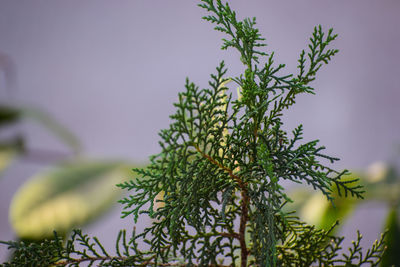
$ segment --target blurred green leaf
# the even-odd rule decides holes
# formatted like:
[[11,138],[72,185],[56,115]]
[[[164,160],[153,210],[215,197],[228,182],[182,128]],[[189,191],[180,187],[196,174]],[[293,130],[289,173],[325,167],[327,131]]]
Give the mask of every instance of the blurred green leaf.
[[31,118],[35,120],[40,123],[50,131],[56,136],[60,138],[63,142],[74,150],[74,152],[79,153],[81,149],[80,143],[76,136],[65,127],[52,117],[45,112],[35,108],[25,108],[21,110],[21,116],[27,118]]
[[[333,204],[328,205],[322,216],[319,227],[325,230],[329,230],[336,221],[339,221],[340,223],[344,223],[345,221],[352,213],[355,209],[358,202],[359,201],[340,198],[342,199],[337,199],[335,202],[335,206],[331,205]],[[339,229],[334,229],[332,233],[334,233],[334,232]]]
[[1,175],[6,168],[11,165],[11,164],[15,159],[24,149],[24,143],[23,139],[19,136],[16,136],[8,140],[3,140],[0,144],[0,177],[1,179]]
[[[314,225],[320,229],[329,230],[336,221],[343,223],[356,207],[360,200],[354,197],[348,196],[349,197],[340,196],[336,188],[332,188],[332,195],[334,198],[333,202],[329,202],[324,195],[318,192],[314,193],[305,201],[300,210],[300,216],[307,222]],[[352,180],[359,176],[354,174],[350,174],[342,179],[348,180]],[[339,229],[337,227],[332,230],[335,231]],[[293,200],[296,202],[296,199]]]
[[4,106],[0,105],[0,127],[7,125],[13,124],[13,123],[17,122],[20,118],[21,113],[20,112],[18,109],[6,106]]
[[392,208],[388,214],[385,227],[387,231],[385,238],[386,249],[381,262],[381,266],[400,266],[400,226],[398,218],[396,209]]
[[28,181],[18,190],[13,199],[10,208],[10,222],[15,231],[20,238],[33,239],[42,239],[53,236],[54,229],[61,234],[66,234],[74,227],[79,227],[91,221],[100,215],[114,204],[121,195],[122,191],[114,185],[120,183],[128,179],[133,179],[132,167],[120,162],[73,162],[64,164],[54,169],[39,174]]
[[18,153],[16,149],[10,148],[1,148],[0,146],[0,176],[6,168],[12,163]]
[[0,127],[8,126],[17,122],[24,118],[32,119],[36,121],[41,124],[56,136],[60,138],[62,142],[63,142],[70,147],[77,153],[81,151],[81,146],[79,141],[75,135],[49,115],[47,113],[35,108],[19,108],[1,105],[0,106]]
[[[321,229],[321,226],[324,214],[331,204],[329,201],[327,201],[323,194],[319,193],[315,193],[311,195],[310,195],[307,201],[305,201],[303,205],[300,209],[300,217],[306,221],[306,222],[316,226],[317,228]],[[296,199],[293,201],[296,202]]]

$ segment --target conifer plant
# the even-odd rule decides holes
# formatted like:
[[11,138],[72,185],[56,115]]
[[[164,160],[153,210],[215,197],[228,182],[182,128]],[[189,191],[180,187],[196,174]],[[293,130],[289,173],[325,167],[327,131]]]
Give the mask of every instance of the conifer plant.
[[[152,156],[148,167],[134,170],[141,176],[137,180],[123,183],[118,186],[130,191],[130,195],[120,201],[124,206],[123,217],[133,216],[136,222],[140,216],[148,216],[155,220],[143,232],[128,234],[123,229],[117,237],[115,254],[108,252],[96,237],[90,238],[79,230],[74,231],[69,239],[64,241],[57,237],[39,244],[26,245],[19,242],[3,242],[15,251],[14,259],[2,266],[74,266],[87,263],[98,266],[337,266],[377,266],[384,250],[383,237],[367,250],[360,248],[361,234],[348,250],[342,251],[341,245],[344,238],[331,236],[330,231],[320,230],[303,222],[291,212],[284,212],[284,208],[290,200],[281,184],[286,181],[304,184],[322,192],[328,200],[333,201],[332,190],[338,191],[340,196],[362,198],[363,189],[357,183],[357,179],[346,179],[347,171],[336,171],[330,166],[339,159],[324,154],[324,147],[317,141],[302,142],[303,126],[298,126],[289,134],[282,129],[282,118],[284,111],[293,105],[298,94],[315,94],[311,84],[320,68],[329,62],[338,51],[329,47],[337,36],[331,29],[324,33],[321,26],[315,27],[307,49],[301,52],[298,62],[298,74],[282,75],[285,65],[274,63],[274,53],[266,53],[263,49],[266,45],[257,28],[255,18],[240,21],[228,4],[218,0],[201,0],[199,6],[208,12],[204,19],[214,24],[216,30],[226,35],[221,49],[234,49],[239,52],[245,71],[238,77],[229,77],[224,62],[220,62],[206,89],[202,89],[186,79],[185,89],[179,96],[170,127],[160,132],[162,153]],[[237,92],[231,93],[231,86],[238,88]]]

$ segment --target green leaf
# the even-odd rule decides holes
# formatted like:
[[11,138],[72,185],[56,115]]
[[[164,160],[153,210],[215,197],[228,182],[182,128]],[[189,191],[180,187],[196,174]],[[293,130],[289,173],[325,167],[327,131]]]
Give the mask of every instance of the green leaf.
[[41,124],[48,130],[61,139],[61,141],[73,149],[76,153],[80,152],[81,148],[80,142],[76,136],[70,131],[51,116],[45,112],[35,108],[20,108],[5,106],[0,105],[0,127],[8,126],[19,121],[24,118],[32,119]]
[[133,179],[133,173],[130,167],[121,162],[72,162],[66,163],[54,169],[39,174],[28,181],[18,190],[13,199],[10,208],[10,222],[15,231],[20,238],[33,239],[41,239],[53,236],[54,229],[60,234],[67,234],[72,228],[84,225],[100,215],[114,204],[121,195],[122,191],[114,185],[120,183],[128,179]]
[[0,176],[6,168],[11,165],[11,164],[18,153],[19,152],[15,149],[11,148],[4,148],[0,147]]
[[[327,230],[330,229],[335,222],[338,221],[343,224],[347,218],[352,214],[355,209],[357,204],[359,201],[354,199],[346,198],[338,198],[334,200],[335,206],[330,203],[327,207],[327,208],[323,214],[321,220],[319,228]],[[333,229],[332,233],[336,232],[339,228],[337,227]]]
[[[308,223],[315,226],[320,229],[322,228],[323,215],[325,214],[331,204],[324,196],[322,193],[318,192],[317,193],[313,193],[303,205],[301,208],[300,213],[301,218],[305,220]],[[296,198],[295,201],[296,203]]]
[[0,106],[0,127],[11,124],[17,122],[20,118],[20,112],[18,109],[6,106]]
[[12,138],[7,140],[2,140],[0,143],[0,176],[1,176],[4,170],[11,165],[11,164],[14,160],[24,149],[24,141],[21,136],[16,136]]
[[[355,209],[358,204],[359,204],[360,200],[354,197],[346,197],[340,196],[336,187],[332,188],[333,201],[331,202],[326,199],[322,193],[318,192],[313,194],[304,202],[303,206],[300,211],[301,217],[307,222],[315,226],[320,229],[329,230],[336,221],[338,221],[342,224],[352,213]],[[351,174],[353,175],[347,175],[341,180],[346,181],[352,181],[359,176]],[[340,228],[335,227],[332,233],[338,230]]]
[[74,150],[74,152],[79,153],[81,149],[80,143],[77,137],[70,131],[56,120],[45,112],[35,108],[25,108],[21,110],[21,115],[26,118],[30,118],[35,120],[40,123],[56,136],[60,138],[63,142]]
[[382,258],[381,266],[400,266],[400,226],[396,209],[392,208],[388,214],[386,221],[386,226],[387,232],[385,238],[386,250]]

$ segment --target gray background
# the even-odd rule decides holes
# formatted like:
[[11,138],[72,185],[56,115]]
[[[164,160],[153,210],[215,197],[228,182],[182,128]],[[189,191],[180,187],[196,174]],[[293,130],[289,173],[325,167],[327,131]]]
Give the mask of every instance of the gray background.
[[[234,50],[219,51],[221,34],[213,31],[211,25],[199,19],[206,13],[196,7],[197,1],[178,0],[172,1],[21,1],[1,0],[0,5],[0,52],[7,54],[15,62],[16,77],[11,94],[5,94],[5,79],[0,79],[1,102],[39,107],[48,112],[79,136],[87,155],[97,158],[121,158],[143,163],[149,155],[159,152],[157,132],[169,124],[168,115],[174,112],[172,104],[183,87],[186,75],[200,86],[206,86],[209,75],[221,60],[225,60],[232,76],[239,74],[242,68]],[[323,68],[314,84],[317,95],[299,97],[296,106],[288,112],[285,121],[288,130],[300,123],[304,124],[306,140],[319,138],[329,153],[342,159],[336,166],[340,168],[361,169],[378,160],[394,160],[399,154],[400,93],[398,84],[400,52],[400,0],[373,1],[367,0],[341,1],[277,1],[255,0],[250,1],[231,1],[231,5],[238,10],[240,17],[256,16],[261,33],[267,38],[268,51],[276,51],[276,62],[288,64],[285,72],[296,71],[297,59],[315,25],[321,24],[324,28],[333,27],[340,37],[334,44],[340,51],[331,64]],[[10,167],[0,180],[0,241],[14,238],[7,219],[10,199],[21,183],[46,165],[20,161]],[[342,232],[354,239],[356,229],[361,229],[368,242],[378,237],[385,205],[377,203],[367,203],[361,207]],[[113,239],[120,227],[132,227],[131,219],[119,220],[118,209],[104,216],[103,220],[92,225],[86,230],[104,240]],[[67,150],[59,141],[37,125],[27,122],[19,129],[26,133],[31,147],[63,151]],[[4,258],[6,250],[0,246],[0,257]]]

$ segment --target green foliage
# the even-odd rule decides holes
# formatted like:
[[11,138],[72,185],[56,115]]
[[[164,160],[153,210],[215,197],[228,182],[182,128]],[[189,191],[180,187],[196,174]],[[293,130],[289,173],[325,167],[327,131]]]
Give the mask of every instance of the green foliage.
[[[400,191],[399,174],[395,167],[388,163],[380,162],[375,162],[368,167],[365,171],[357,173],[357,177],[360,177],[362,183],[367,192],[364,201],[375,202],[386,205],[387,210],[384,228],[383,230],[387,232],[385,236],[385,252],[382,258],[381,266],[396,266],[400,265],[400,226],[398,218],[398,212],[400,201]],[[295,201],[286,207],[286,210],[298,210],[300,218],[320,229],[328,230],[334,222],[339,220],[342,224],[349,218],[362,202],[360,199],[339,197],[333,189],[335,196],[334,205],[322,197],[324,196],[318,191],[303,190],[305,188],[297,188],[288,194]],[[332,235],[340,231],[340,225],[331,230]],[[348,179],[356,177],[353,173]]]
[[[285,208],[290,209],[294,209],[298,211],[301,218],[305,220],[306,222],[316,226],[318,228],[328,230],[338,219],[342,223],[344,222],[347,216],[351,215],[358,204],[363,200],[355,197],[349,197],[341,196],[339,191],[335,187],[331,187],[331,193],[333,197],[333,202],[328,201],[319,191],[314,191],[308,190],[302,194],[296,194],[297,189],[294,189],[295,192],[290,192],[289,194],[294,203]],[[352,175],[347,175],[342,178],[344,180],[354,180],[355,177],[361,177],[357,175],[351,174]],[[339,227],[335,227],[333,233],[338,231]],[[298,190],[305,190],[302,188]],[[301,203],[302,199],[304,203]]]
[[[81,149],[80,144],[77,138],[66,128],[46,113],[39,109],[33,108],[20,108],[9,106],[0,105],[0,129],[4,129],[5,127],[14,125],[20,122],[25,119],[32,119],[40,124],[50,131],[62,141],[76,152],[79,152]],[[7,148],[12,148],[21,153],[26,152],[25,142],[22,136],[17,135],[10,140],[0,142],[0,150]]]
[[24,118],[31,119],[39,123],[45,127],[49,131],[59,138],[62,142],[72,149],[75,154],[81,152],[81,146],[79,141],[76,136],[67,129],[53,118],[44,112],[39,109],[33,108],[25,108],[20,110],[21,114]]
[[[147,257],[146,254],[139,252],[136,246],[130,245],[130,241],[135,237],[134,234],[127,238],[126,231],[120,231],[118,235],[115,248],[116,256],[110,256],[96,237],[91,238],[84,234],[79,230],[74,230],[71,236],[65,244],[62,239],[55,233],[54,239],[45,240],[41,243],[33,243],[27,244],[23,242],[19,242],[11,241],[7,242],[1,241],[0,242],[15,250],[15,253],[12,261],[0,265],[3,267],[38,266],[78,266],[82,264],[86,266],[136,266],[147,261],[151,262],[151,257]],[[131,252],[135,253],[132,256]]]
[[[156,254],[150,251],[144,252],[139,249],[135,241],[138,237],[134,230],[129,237],[124,229],[118,233],[115,245],[115,255],[110,255],[96,237],[92,238],[78,230],[74,230],[66,243],[55,233],[54,239],[46,240],[40,243],[32,243],[28,244],[21,241],[0,242],[15,251],[13,259],[0,265],[2,267],[16,267],[25,266],[29,267],[50,266],[115,266],[178,266],[183,267],[188,265],[184,260],[171,256],[168,263],[163,263],[157,260]],[[375,267],[379,263],[383,248],[382,238],[374,243],[372,247],[363,255],[360,243],[362,237],[357,231],[357,240],[353,242],[347,254],[344,253],[338,257],[343,239],[335,237],[329,242],[322,242],[329,237],[329,232],[322,230],[317,230],[312,226],[300,225],[296,222],[288,224],[294,228],[286,232],[289,235],[296,234],[296,239],[291,242],[293,250],[289,250],[278,245],[277,250],[281,253],[278,259],[277,266],[309,266],[313,263],[319,266],[360,266],[366,262]],[[193,264],[188,266],[232,266],[222,264],[198,265]],[[250,266],[256,266],[253,262],[249,262]],[[295,250],[302,254],[294,254]]]
[[[4,242],[11,248],[16,249],[16,256],[8,266],[15,266],[28,262],[34,266],[49,264],[68,266],[76,266],[84,262],[104,266],[306,266],[314,264],[321,266],[357,266],[367,263],[377,266],[384,248],[382,239],[363,255],[360,246],[360,234],[347,254],[340,255],[342,238],[332,237],[331,230],[319,230],[302,222],[290,212],[286,213],[282,210],[290,200],[281,184],[284,180],[307,185],[323,193],[326,199],[332,201],[334,197],[332,187],[338,195],[362,198],[363,190],[356,179],[347,180],[342,177],[349,172],[334,170],[330,165],[339,159],[324,154],[324,148],[318,141],[302,142],[303,126],[298,126],[290,135],[283,130],[282,112],[295,103],[297,95],[305,93],[315,93],[310,85],[320,68],[330,60],[339,50],[327,48],[337,36],[330,29],[326,35],[320,26],[314,29],[307,52],[302,50],[298,63],[299,74],[282,74],[285,64],[274,65],[274,53],[268,54],[259,50],[265,45],[253,19],[238,20],[235,13],[228,5],[218,0],[202,0],[199,6],[210,12],[204,19],[217,25],[215,29],[226,34],[229,39],[223,39],[222,49],[234,48],[240,53],[245,69],[244,74],[237,77],[229,77],[224,62],[220,63],[211,77],[208,88],[201,89],[187,79],[184,92],[180,93],[170,127],[160,132],[162,152],[150,158],[151,163],[146,169],[136,169],[137,173],[144,178],[118,184],[122,188],[131,191],[130,195],[120,201],[124,206],[123,216],[133,215],[135,220],[145,214],[155,221],[141,233],[126,240],[125,232],[121,232],[117,239],[116,256],[110,256],[96,238],[91,239],[76,230],[64,247],[59,238],[29,247],[17,242]],[[234,97],[226,85],[231,82],[239,87],[239,97]],[[148,246],[147,250],[138,250],[140,241]],[[49,257],[41,257],[42,252]]]
[[400,263],[400,227],[398,215],[397,210],[394,208],[390,210],[387,218],[386,225],[387,229],[388,229],[385,242],[387,246],[387,249],[382,259],[382,266],[398,266]]
[[[20,136],[14,136],[5,140],[0,140],[0,176],[4,170],[12,163],[15,158],[23,149],[24,145],[24,139]],[[5,128],[18,122],[21,116],[19,110],[11,107],[0,105],[0,130],[4,130]]]
[[0,106],[0,127],[1,127],[14,123],[20,118],[20,111],[14,108],[4,106]]
[[[76,153],[80,152],[81,148],[78,139],[67,129],[46,113],[38,109],[32,108],[19,108],[11,106],[0,105],[0,130],[2,131],[8,127],[13,126],[28,118],[32,119],[39,123],[50,131],[69,147]],[[27,148],[26,140],[25,136],[17,132],[10,137],[0,139],[0,173],[8,167],[17,156],[32,154],[38,151],[32,151]],[[55,155],[48,154],[50,158]]]

